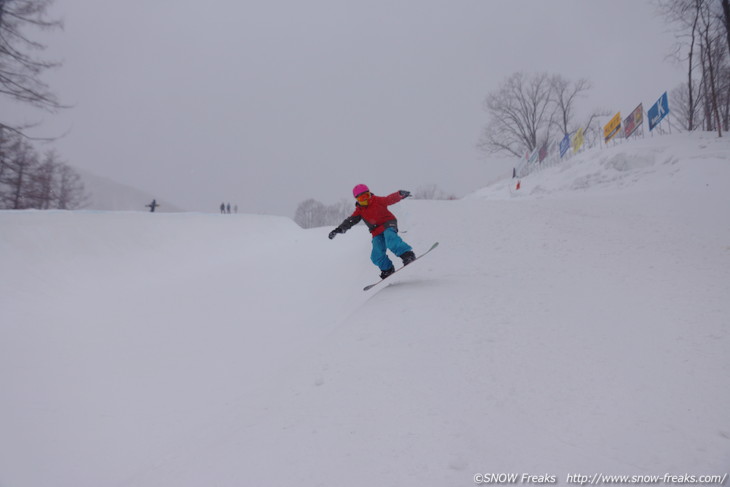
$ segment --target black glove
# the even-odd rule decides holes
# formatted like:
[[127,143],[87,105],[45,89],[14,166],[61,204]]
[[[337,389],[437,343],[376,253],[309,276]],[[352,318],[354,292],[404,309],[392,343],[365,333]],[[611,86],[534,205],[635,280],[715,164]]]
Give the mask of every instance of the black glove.
[[409,191],[403,190],[398,190],[399,193],[402,198],[406,198],[411,196],[411,194]]
[[344,233],[342,229],[339,227],[337,227],[329,233],[328,237],[330,238],[328,239],[334,239],[337,234]]

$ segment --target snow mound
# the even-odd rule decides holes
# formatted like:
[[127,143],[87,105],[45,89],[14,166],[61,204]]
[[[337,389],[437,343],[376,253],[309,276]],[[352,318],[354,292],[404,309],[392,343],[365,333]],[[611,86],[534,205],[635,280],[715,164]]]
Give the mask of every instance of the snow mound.
[[[620,190],[644,191],[670,187],[678,189],[701,186],[713,181],[710,174],[718,165],[730,160],[727,142],[710,134],[694,133],[630,140],[618,145],[592,149],[547,168],[537,170],[520,180],[521,190],[515,190],[515,182],[511,180],[502,181],[469,195],[466,199],[491,199],[543,197],[550,195],[568,195],[575,192],[597,191],[608,192]],[[695,160],[713,161],[700,167],[691,162]],[[674,176],[679,176],[679,183],[671,183]]]

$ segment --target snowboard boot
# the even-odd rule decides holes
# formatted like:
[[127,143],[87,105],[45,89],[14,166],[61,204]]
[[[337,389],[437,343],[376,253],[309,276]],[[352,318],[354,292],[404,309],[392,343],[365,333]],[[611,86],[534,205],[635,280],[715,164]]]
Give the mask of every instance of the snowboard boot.
[[400,257],[403,262],[404,266],[409,264],[414,261],[416,257],[413,251],[407,251],[400,255]]
[[392,267],[389,269],[381,271],[380,278],[383,279],[387,278],[389,276],[395,272],[395,268],[393,267]]

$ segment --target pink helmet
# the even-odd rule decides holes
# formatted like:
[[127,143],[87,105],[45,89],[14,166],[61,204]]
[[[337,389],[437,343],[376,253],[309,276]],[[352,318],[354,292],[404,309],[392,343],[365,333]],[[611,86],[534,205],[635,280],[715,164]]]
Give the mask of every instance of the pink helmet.
[[365,192],[369,192],[369,189],[367,185],[363,184],[357,184],[353,189],[353,196],[356,197],[361,194]]

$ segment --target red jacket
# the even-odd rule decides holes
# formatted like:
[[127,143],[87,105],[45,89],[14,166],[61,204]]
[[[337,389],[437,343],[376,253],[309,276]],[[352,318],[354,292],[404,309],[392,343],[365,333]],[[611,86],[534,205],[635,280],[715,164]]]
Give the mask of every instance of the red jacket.
[[389,211],[387,207],[400,201],[404,198],[398,192],[396,192],[384,197],[372,195],[367,206],[363,206],[356,202],[356,208],[352,215],[344,220],[339,227],[343,232],[348,230],[353,226],[363,220],[368,227],[373,237],[380,235],[388,228],[395,228],[397,232],[397,218]]

